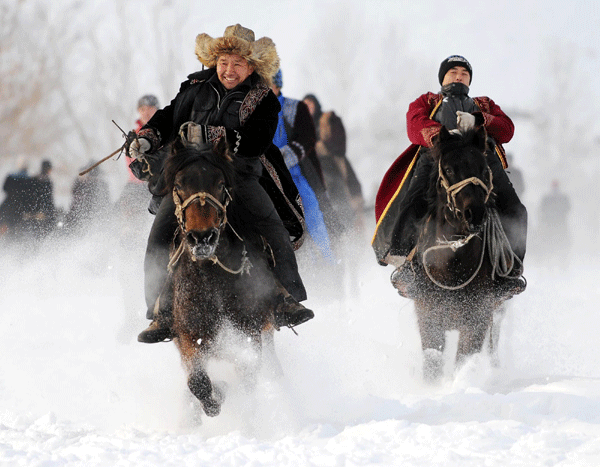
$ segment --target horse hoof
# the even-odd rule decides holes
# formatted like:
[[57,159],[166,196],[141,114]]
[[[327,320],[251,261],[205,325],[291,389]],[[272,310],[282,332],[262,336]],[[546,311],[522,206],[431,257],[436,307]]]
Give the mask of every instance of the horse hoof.
[[226,392],[228,387],[227,383],[223,381],[220,381],[213,384],[213,391],[212,396],[213,398],[219,405],[223,403],[225,399]]
[[205,414],[210,417],[214,417],[220,414],[220,412],[221,406],[219,402],[213,399],[210,400],[205,402],[203,402],[203,406]]

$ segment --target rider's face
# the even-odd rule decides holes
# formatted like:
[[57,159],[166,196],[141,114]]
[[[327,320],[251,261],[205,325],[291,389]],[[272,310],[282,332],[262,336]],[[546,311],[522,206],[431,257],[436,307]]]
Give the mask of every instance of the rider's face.
[[254,71],[254,67],[249,64],[247,60],[236,54],[222,54],[217,61],[217,74],[220,81],[227,90],[231,90],[244,81]]
[[444,77],[442,84],[442,86],[455,82],[459,82],[469,87],[470,81],[470,75],[467,69],[461,66],[455,66],[448,71]]

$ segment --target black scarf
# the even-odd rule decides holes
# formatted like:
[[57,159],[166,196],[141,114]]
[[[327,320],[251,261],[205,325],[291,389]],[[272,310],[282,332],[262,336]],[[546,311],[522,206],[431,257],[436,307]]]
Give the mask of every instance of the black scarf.
[[455,82],[442,87],[441,92],[443,98],[442,103],[434,115],[433,119],[444,125],[448,130],[457,129],[457,111],[461,111],[471,113],[475,112],[479,110],[473,99],[468,96],[469,87],[461,83]]

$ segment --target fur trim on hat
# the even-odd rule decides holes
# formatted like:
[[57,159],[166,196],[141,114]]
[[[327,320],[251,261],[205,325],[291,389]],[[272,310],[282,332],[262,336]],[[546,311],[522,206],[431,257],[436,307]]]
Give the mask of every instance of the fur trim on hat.
[[219,38],[213,38],[205,33],[199,34],[196,38],[195,52],[200,62],[208,68],[215,68],[219,56],[223,54],[236,54],[247,60],[257,73],[266,83],[270,83],[272,76],[279,70],[279,59],[274,42],[270,38],[264,37],[255,41],[253,31],[238,24],[227,27],[223,36]]

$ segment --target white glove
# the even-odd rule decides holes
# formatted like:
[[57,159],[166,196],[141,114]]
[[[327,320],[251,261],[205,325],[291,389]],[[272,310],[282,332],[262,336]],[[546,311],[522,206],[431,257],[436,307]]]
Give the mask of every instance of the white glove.
[[131,158],[138,159],[142,158],[151,148],[151,144],[147,139],[143,138],[139,138],[132,141],[129,148],[129,155]]
[[475,125],[475,116],[467,112],[457,111],[457,125],[459,130],[463,133],[467,132],[469,130],[473,129]]

